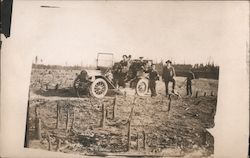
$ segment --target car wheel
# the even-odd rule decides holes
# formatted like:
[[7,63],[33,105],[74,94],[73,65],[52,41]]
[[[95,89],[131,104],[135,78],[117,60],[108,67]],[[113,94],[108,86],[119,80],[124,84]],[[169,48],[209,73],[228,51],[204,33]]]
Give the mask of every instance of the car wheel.
[[96,79],[91,85],[90,88],[90,92],[91,96],[98,98],[103,98],[106,94],[108,90],[108,86],[107,82],[103,79],[101,78]]
[[136,92],[139,96],[143,96],[147,93],[148,87],[148,80],[146,79],[139,79],[139,80],[136,85]]

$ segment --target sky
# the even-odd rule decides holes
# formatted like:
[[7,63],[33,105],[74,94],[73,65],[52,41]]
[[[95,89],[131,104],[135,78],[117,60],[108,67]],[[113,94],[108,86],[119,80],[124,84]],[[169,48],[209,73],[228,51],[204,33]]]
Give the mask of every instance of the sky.
[[[177,63],[195,64],[196,63],[205,63],[212,60],[218,65],[225,54],[226,47],[228,47],[227,40],[232,37],[231,30],[227,29],[230,23],[230,12],[232,8],[232,3],[222,2],[194,2],[190,1],[186,2],[180,1],[176,2],[170,1],[91,1],[15,1],[13,7],[12,28],[11,33],[14,38],[10,38],[11,43],[18,50],[26,52],[32,55],[33,61],[36,56],[43,59],[45,64],[76,65],[95,65],[97,54],[101,52],[114,54],[114,59],[117,61],[121,60],[123,54],[131,54],[133,58],[137,58],[141,56],[158,62],[162,60],[172,59]],[[247,9],[243,5],[236,6],[234,9],[238,10]],[[56,6],[59,8],[46,8],[39,6]]]

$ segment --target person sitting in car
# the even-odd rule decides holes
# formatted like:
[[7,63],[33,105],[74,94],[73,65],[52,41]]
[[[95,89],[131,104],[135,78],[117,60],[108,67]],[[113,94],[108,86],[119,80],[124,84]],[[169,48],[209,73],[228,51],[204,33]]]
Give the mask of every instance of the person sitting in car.
[[128,71],[128,61],[127,57],[128,59],[127,55],[123,55],[123,60],[120,61],[120,64],[121,68],[120,66],[121,71],[120,78],[120,84],[118,84],[125,88],[125,81],[127,77]]

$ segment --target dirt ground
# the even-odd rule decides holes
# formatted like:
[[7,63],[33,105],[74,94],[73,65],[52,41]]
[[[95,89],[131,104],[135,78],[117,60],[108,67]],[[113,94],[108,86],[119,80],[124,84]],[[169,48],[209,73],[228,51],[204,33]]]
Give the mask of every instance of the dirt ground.
[[[164,95],[165,87],[162,81],[157,81],[157,88],[158,96],[151,98],[149,94],[143,97],[135,96],[135,91],[129,88],[121,89],[127,92],[127,96],[117,94],[111,91],[105,98],[99,100],[85,96],[78,97],[72,88],[73,81],[79,71],[49,70],[32,70],[30,90],[28,131],[29,147],[40,149],[85,155],[114,156],[128,155],[133,156],[137,155],[160,156],[182,156],[187,157],[191,155],[195,157],[209,156],[213,155],[214,145],[214,137],[205,129],[214,128],[214,117],[216,113],[218,80],[202,79],[193,80],[193,96],[186,96],[185,87],[183,83],[185,78],[177,77],[176,91],[180,94],[180,97],[175,96],[167,97]],[[38,141],[37,137],[39,132],[41,137]],[[60,85],[56,91],[55,88],[56,84]],[[198,92],[198,96],[196,98],[196,92]],[[127,138],[130,134],[130,140]],[[104,112],[105,118],[102,117]],[[37,132],[37,128],[41,129]],[[128,140],[130,142],[128,147]],[[114,107],[114,101],[116,106]]]

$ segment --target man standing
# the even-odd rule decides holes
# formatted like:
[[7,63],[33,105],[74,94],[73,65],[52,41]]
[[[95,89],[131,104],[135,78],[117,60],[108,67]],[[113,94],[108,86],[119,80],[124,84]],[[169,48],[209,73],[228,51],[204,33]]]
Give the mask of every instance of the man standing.
[[187,95],[191,94],[190,95],[192,96],[192,80],[195,79],[195,76],[193,72],[191,71],[193,70],[189,70],[186,80],[187,81],[186,84]]
[[174,77],[176,76],[174,68],[172,65],[172,62],[169,60],[166,61],[166,66],[163,67],[163,71],[162,78],[165,83],[166,96],[167,95],[169,94],[168,87],[169,82],[172,82],[173,83],[172,88],[172,93],[175,93],[174,88],[175,90],[175,81]]
[[151,68],[152,67],[149,71],[149,86],[151,93],[151,97],[157,96],[156,89],[156,81],[159,80],[159,76],[158,73],[155,68],[155,64],[152,64]]

